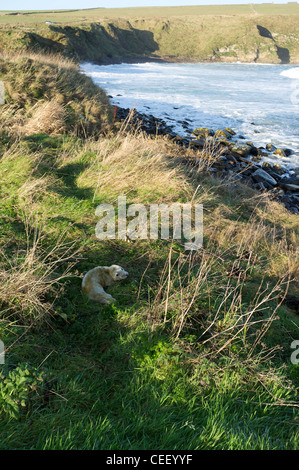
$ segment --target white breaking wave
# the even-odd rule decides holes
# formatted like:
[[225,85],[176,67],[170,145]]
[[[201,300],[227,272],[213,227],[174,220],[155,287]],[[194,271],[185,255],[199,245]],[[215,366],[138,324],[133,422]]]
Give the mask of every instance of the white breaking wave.
[[178,135],[190,137],[193,129],[199,127],[222,128],[231,127],[243,141],[251,141],[258,147],[271,143],[278,147],[289,148],[294,151],[289,157],[281,158],[272,154],[264,157],[266,161],[275,161],[283,166],[293,168],[299,166],[299,119],[297,107],[292,100],[295,81],[283,78],[299,79],[299,67],[291,67],[284,65],[274,64],[258,67],[254,64],[226,64],[222,63],[176,64],[154,63],[105,65],[101,66],[85,63],[81,67],[81,71],[89,76],[111,96],[111,104],[131,109],[136,108],[139,112],[153,115],[164,120]]
[[297,68],[292,68],[288,70],[281,72],[280,76],[281,75],[292,79],[299,79],[299,67],[295,67]]

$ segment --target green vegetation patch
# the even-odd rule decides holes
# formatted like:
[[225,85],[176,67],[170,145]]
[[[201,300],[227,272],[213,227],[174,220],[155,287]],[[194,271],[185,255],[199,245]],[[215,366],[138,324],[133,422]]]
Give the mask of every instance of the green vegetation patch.
[[[12,101],[5,106],[6,120],[1,123],[0,222],[0,337],[5,346],[5,363],[0,365],[0,449],[174,449],[298,449],[298,367],[291,361],[292,343],[298,332],[298,315],[283,301],[286,293],[298,297],[297,216],[287,212],[284,206],[265,197],[261,199],[253,189],[238,183],[225,183],[211,176],[204,165],[192,173],[182,162],[186,156],[197,159],[204,157],[199,151],[183,148],[163,137],[150,137],[139,132],[101,126],[95,136],[76,131],[76,121],[56,132],[27,127],[36,105],[52,101],[61,92],[62,105],[83,106],[104,97],[98,106],[106,110],[106,96],[78,74],[76,68],[58,67],[46,58],[34,59],[25,55],[22,59],[1,59],[1,75],[8,84],[8,95]],[[104,201],[116,205],[118,196],[126,194],[127,204],[173,203],[193,201],[204,205],[204,245],[192,254],[184,251],[183,240],[98,240],[95,235],[97,205]],[[117,302],[104,306],[90,301],[81,290],[82,276],[96,265],[120,264],[130,273],[127,279],[108,288]],[[49,129],[57,120],[53,113],[49,119]],[[43,88],[42,98],[36,92],[36,83]],[[9,113],[10,105],[16,105],[17,112]]]

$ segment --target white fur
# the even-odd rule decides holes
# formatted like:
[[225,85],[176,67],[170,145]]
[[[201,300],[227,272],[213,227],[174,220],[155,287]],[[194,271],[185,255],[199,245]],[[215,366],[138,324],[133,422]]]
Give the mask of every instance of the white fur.
[[114,282],[122,280],[126,278],[128,274],[121,266],[113,265],[109,267],[105,266],[99,266],[92,269],[86,273],[82,281],[82,290],[88,297],[90,299],[103,304],[108,304],[116,300],[109,294],[103,290]]

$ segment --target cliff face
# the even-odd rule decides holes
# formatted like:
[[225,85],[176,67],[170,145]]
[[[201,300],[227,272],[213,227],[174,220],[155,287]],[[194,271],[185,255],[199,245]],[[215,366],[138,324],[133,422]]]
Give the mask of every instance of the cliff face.
[[0,29],[0,49],[25,49],[62,54],[80,61],[91,61],[102,63],[142,57],[175,61],[209,61],[273,63],[299,63],[299,15],[269,16],[242,16],[219,16],[160,18],[114,19],[93,23],[65,25],[61,24],[44,24],[12,29],[3,25]]
[[143,28],[147,27],[153,34],[153,39],[159,45],[156,54],[176,60],[184,60],[223,61],[228,62],[232,61],[270,63],[299,63],[299,16],[293,15],[292,17],[284,16],[275,17],[255,16],[227,16],[192,18],[177,18],[169,20],[138,20],[133,23],[135,27]]

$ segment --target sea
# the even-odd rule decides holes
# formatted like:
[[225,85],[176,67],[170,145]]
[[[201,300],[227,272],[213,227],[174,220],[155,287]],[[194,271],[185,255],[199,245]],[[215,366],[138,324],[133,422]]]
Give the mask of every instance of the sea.
[[248,140],[258,147],[265,147],[268,142],[279,148],[287,148],[293,150],[290,156],[282,158],[269,153],[263,160],[277,163],[289,170],[299,167],[299,66],[294,65],[227,63],[180,63],[147,62],[130,64],[96,65],[89,63],[81,63],[81,72],[91,77],[96,84],[103,88],[110,97],[112,104],[125,108],[134,108],[141,113],[150,114],[166,122],[180,136],[189,138],[195,128],[203,127],[215,130],[229,127],[237,133],[234,139],[243,143]]

